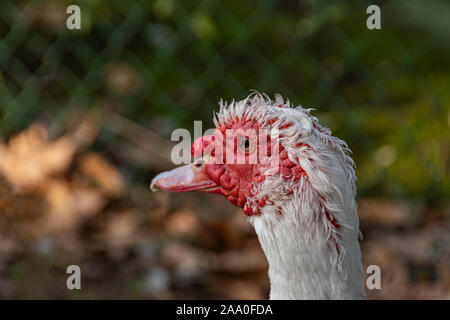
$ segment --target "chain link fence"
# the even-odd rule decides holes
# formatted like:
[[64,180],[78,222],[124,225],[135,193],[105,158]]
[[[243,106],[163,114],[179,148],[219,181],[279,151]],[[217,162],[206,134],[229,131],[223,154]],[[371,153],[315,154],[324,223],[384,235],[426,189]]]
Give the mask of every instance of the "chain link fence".
[[[273,0],[251,1],[182,1],[168,0],[146,1],[18,1],[0,2],[0,86],[1,134],[4,140],[36,121],[45,121],[56,131],[75,111],[103,113],[111,110],[166,137],[177,127],[193,128],[193,120],[203,120],[205,124],[212,125],[212,114],[220,98],[227,100],[244,98],[252,88],[272,95],[279,92],[296,104],[315,108],[319,119],[337,135],[346,140],[354,151],[358,169],[360,195],[376,194],[391,197],[414,197],[429,201],[448,200],[450,189],[448,174],[449,162],[449,51],[448,22],[450,18],[450,5],[445,1],[381,1],[382,30],[368,30],[366,25],[368,1],[279,1]],[[81,7],[81,30],[68,30],[66,26],[66,9],[72,3]],[[96,147],[106,149],[117,141],[117,136],[104,131]]]
[[[344,1],[216,0],[193,1],[157,0],[40,0],[0,1],[0,298],[82,299],[103,298],[265,299],[268,295],[267,263],[253,228],[244,221],[242,210],[218,197],[193,193],[170,195],[162,192],[150,193],[148,186],[152,175],[174,166],[170,159],[172,130],[182,127],[193,131],[194,120],[203,120],[203,131],[213,126],[212,116],[219,100],[243,99],[253,89],[272,95],[279,93],[293,102],[315,110],[315,116],[353,149],[358,179],[358,213],[364,238],[361,242],[364,267],[377,264],[382,270],[381,290],[368,290],[369,299],[449,299],[449,254],[450,138],[450,40],[448,28],[450,4],[447,0]],[[381,30],[366,29],[366,8],[373,3],[381,7]],[[73,264],[82,268],[81,290],[68,290],[66,267]],[[67,6],[75,4],[81,8],[81,31],[66,28]]]

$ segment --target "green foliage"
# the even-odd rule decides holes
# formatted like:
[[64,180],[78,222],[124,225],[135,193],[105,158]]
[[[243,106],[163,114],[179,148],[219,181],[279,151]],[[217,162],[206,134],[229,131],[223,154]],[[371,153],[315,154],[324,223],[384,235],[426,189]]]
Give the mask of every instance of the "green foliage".
[[[66,8],[70,1],[1,1],[0,6],[0,108],[2,119],[0,133],[5,138],[40,118],[63,122],[73,109],[101,109],[112,104],[122,115],[167,135],[172,130],[181,126],[192,129],[192,120],[202,120],[212,126],[211,117],[219,99],[244,98],[251,88],[271,94],[279,92],[297,104],[317,109],[317,116],[338,136],[346,140],[355,153],[360,195],[380,195],[390,197],[411,197],[433,201],[448,200],[450,195],[449,168],[450,40],[448,33],[450,5],[446,0],[422,1],[391,1],[380,4],[382,15],[382,30],[369,31],[366,27],[366,8],[371,3],[363,1],[242,1],[232,0],[178,1],[168,0],[146,1],[79,1],[82,13],[82,31],[70,31],[65,28]],[[106,144],[114,144],[114,136],[109,136]]]

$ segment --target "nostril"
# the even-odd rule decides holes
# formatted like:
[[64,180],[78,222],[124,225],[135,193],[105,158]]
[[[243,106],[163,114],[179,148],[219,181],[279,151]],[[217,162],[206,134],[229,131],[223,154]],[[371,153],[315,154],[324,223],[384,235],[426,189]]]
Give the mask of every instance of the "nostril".
[[199,168],[203,166],[204,163],[203,160],[199,160],[195,162],[194,166],[195,168]]
[[159,190],[159,187],[156,185],[155,180],[153,180],[150,185],[150,187],[151,191],[152,191],[154,192]]

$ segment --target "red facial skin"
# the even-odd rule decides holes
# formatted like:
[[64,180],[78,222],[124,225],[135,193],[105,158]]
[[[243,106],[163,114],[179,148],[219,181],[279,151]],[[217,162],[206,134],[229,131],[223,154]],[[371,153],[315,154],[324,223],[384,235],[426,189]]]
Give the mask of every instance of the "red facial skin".
[[[157,176],[152,183],[152,188],[157,188],[172,192],[182,192],[193,191],[222,194],[234,205],[243,209],[246,215],[260,215],[260,209],[267,204],[267,199],[260,199],[257,204],[258,209],[255,213],[251,206],[245,206],[249,197],[251,197],[254,185],[264,182],[268,169],[274,169],[273,166],[278,167],[269,174],[281,174],[285,180],[298,180],[307,174],[302,168],[289,160],[287,151],[278,143],[279,153],[277,161],[272,161],[266,164],[262,163],[259,158],[254,165],[250,163],[249,157],[263,147],[267,147],[267,155],[271,157],[271,143],[270,138],[266,146],[262,144],[245,153],[245,164],[237,164],[235,160],[231,164],[227,163],[227,154],[232,153],[232,157],[236,160],[238,143],[225,145],[225,129],[244,130],[253,129],[258,134],[260,128],[258,123],[254,121],[237,122],[226,128],[217,129],[216,135],[204,136],[195,140],[191,148],[192,155],[200,160],[191,164],[183,166]],[[215,150],[221,141],[224,143],[223,160],[219,161]],[[221,138],[220,142],[215,137]],[[202,162],[207,158],[207,163]],[[210,154],[210,157],[203,157]],[[256,144],[256,140],[251,141]]]

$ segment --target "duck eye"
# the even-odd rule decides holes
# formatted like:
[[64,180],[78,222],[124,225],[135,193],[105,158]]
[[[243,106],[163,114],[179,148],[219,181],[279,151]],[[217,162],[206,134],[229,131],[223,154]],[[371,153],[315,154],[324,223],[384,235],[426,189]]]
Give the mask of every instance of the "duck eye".
[[252,143],[248,137],[241,137],[239,140],[239,148],[244,151],[249,152],[253,149],[253,147]]

